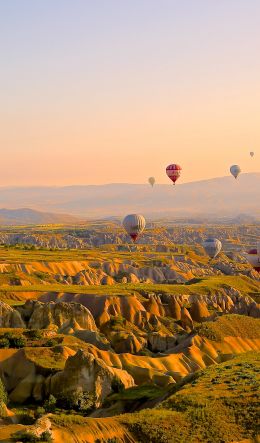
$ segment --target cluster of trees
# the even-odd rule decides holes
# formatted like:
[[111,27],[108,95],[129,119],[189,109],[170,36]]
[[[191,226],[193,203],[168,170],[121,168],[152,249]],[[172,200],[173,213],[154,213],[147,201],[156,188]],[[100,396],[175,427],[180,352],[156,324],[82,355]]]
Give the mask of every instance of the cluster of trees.
[[42,331],[36,329],[34,330],[29,330],[24,332],[24,334],[17,335],[17,334],[11,332],[7,332],[0,336],[0,348],[22,348],[28,346],[32,346],[51,347],[55,346],[59,344],[58,340],[54,338],[48,339],[46,340],[42,334]]

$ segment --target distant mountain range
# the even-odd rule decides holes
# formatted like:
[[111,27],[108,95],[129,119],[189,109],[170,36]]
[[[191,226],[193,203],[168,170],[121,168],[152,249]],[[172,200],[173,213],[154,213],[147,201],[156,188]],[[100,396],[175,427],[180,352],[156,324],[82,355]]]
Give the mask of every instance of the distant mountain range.
[[[241,174],[237,180],[230,176],[182,184],[172,185],[157,184],[153,188],[148,184],[115,184],[57,187],[0,187],[0,207],[11,208],[29,208],[39,211],[48,211],[48,214],[44,214],[45,221],[40,221],[40,223],[70,222],[70,216],[54,214],[53,213],[66,213],[85,219],[89,218],[115,216],[122,216],[127,213],[138,212],[151,217],[175,216],[182,217],[212,215],[233,217],[239,215],[254,217],[260,217],[260,173],[252,173],[248,174]],[[8,219],[29,219],[38,224],[38,213],[23,213],[15,211],[7,213],[0,210],[0,217]]]
[[55,214],[46,212],[42,212],[26,208],[12,210],[8,209],[0,209],[0,225],[14,225],[43,224],[65,224],[76,223],[81,220],[77,218],[66,214]]

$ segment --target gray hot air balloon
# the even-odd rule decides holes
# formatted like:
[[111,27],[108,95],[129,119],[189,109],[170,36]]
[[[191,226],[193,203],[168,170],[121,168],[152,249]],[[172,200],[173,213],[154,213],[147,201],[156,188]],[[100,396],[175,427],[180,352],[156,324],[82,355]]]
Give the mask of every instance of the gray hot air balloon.
[[145,219],[142,215],[136,214],[128,214],[124,219],[122,224],[127,233],[128,233],[134,242],[135,242],[138,237],[143,231],[145,228],[146,223]]
[[148,181],[151,185],[153,187],[155,183],[155,178],[153,177],[149,177]]
[[236,179],[241,172],[241,168],[237,165],[233,165],[230,167],[230,171],[231,173],[234,177]]
[[254,156],[254,152],[252,150],[250,153],[251,158],[252,157]]
[[222,244],[221,241],[215,238],[208,238],[203,242],[203,246],[207,254],[210,258],[214,258],[218,255],[222,248]]

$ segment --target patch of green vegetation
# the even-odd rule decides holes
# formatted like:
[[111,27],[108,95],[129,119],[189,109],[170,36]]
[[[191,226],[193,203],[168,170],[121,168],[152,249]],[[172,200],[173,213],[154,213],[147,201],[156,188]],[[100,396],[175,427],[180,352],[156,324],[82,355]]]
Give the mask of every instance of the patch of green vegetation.
[[159,398],[165,394],[166,394],[168,387],[162,387],[152,384],[143,385],[134,387],[133,388],[125,389],[118,393],[114,393],[110,395],[106,400],[110,403],[116,401],[139,401],[144,402],[149,400],[153,400]]
[[62,348],[58,347],[53,348],[43,347],[36,348],[32,347],[30,348],[25,348],[25,352],[27,359],[31,361],[37,365],[42,368],[51,370],[56,371],[64,369],[66,358],[62,353]]
[[123,383],[119,377],[115,376],[114,376],[111,383],[111,388],[114,393],[122,393],[125,389],[125,387]]
[[193,442],[189,439],[190,431],[190,424],[184,415],[178,412],[165,410],[157,410],[147,409],[138,413],[130,414],[125,414],[119,417],[119,421],[126,426],[135,437],[137,442],[144,443],[182,443]]
[[227,362],[212,366],[188,377],[169,390],[170,396],[153,410],[144,410],[138,413],[120,415],[119,420],[126,425],[140,443],[188,443],[228,443],[232,441],[240,441],[246,438],[255,438],[258,431],[258,418],[260,370],[259,364],[260,360],[260,353],[251,352],[239,356]]
[[0,338],[0,348],[22,348],[26,346],[26,340],[21,333],[21,335],[19,335],[14,332],[5,332]]
[[64,337],[61,334],[51,338],[48,338],[48,334],[45,330],[14,328],[0,328],[0,348],[14,348],[37,347],[39,348],[44,347],[53,347],[58,345],[62,343]]
[[51,393],[50,396],[46,399],[44,403],[43,408],[46,412],[54,412],[55,409],[57,404],[57,400]]
[[12,435],[12,440],[16,442],[31,443],[39,443],[37,442],[46,443],[50,443],[53,441],[52,434],[48,431],[46,431],[42,432],[40,436],[38,436],[31,432],[22,430],[18,431]]
[[87,423],[86,418],[81,415],[73,414],[66,414],[62,413],[60,414],[53,414],[51,418],[52,422],[57,425],[60,426],[65,427],[69,427],[72,425],[82,425]]
[[125,324],[126,326],[126,321],[122,316],[118,315],[119,316],[111,316],[109,321],[107,325],[107,327],[108,327],[113,330],[120,330]]
[[215,322],[206,322],[199,325],[196,329],[199,336],[205,337],[211,340],[218,341],[223,341],[224,338],[228,336],[237,337],[241,337],[244,339],[256,339],[260,338],[260,319],[258,319],[241,315],[230,314],[219,317]]
[[19,424],[24,424],[22,425],[28,426],[34,424],[36,419],[35,414],[35,405],[26,405],[26,407],[19,406],[18,408],[16,405],[9,405],[12,409],[12,411],[15,415]]
[[5,406],[7,403],[8,398],[7,395],[5,388],[1,379],[0,377],[0,417],[4,417],[5,415]]
[[67,392],[60,396],[57,400],[57,406],[70,411],[72,410],[78,413],[86,414],[90,412],[95,409],[96,399],[96,394],[89,392],[83,392],[82,388],[79,386],[75,391],[71,392]]

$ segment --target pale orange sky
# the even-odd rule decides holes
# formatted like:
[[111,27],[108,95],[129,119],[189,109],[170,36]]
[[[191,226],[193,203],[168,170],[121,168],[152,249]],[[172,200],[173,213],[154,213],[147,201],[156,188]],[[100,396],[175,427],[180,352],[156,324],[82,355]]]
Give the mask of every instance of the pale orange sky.
[[[260,2],[256,0],[228,0],[221,2],[209,2],[205,0],[164,1],[146,0],[74,1],[28,0],[0,2],[0,49],[1,55],[0,126],[1,166],[0,185],[37,185],[96,184],[114,182],[143,183],[153,174],[159,183],[168,183],[164,168],[170,163],[178,163],[184,168],[180,182],[185,182],[227,175],[231,164],[238,163],[244,172],[260,171]],[[256,152],[253,159],[248,155],[251,150]]]

